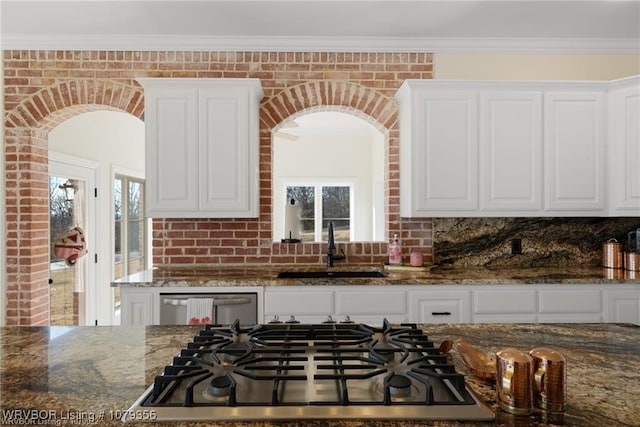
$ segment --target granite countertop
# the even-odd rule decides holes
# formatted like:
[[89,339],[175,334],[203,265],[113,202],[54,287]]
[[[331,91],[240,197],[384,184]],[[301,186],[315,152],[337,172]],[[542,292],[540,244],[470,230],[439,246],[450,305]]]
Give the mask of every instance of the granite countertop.
[[325,285],[421,285],[447,284],[451,285],[540,284],[640,284],[640,272],[589,266],[497,269],[483,268],[472,268],[456,269],[443,267],[405,268],[390,268],[380,265],[357,265],[332,267],[330,271],[353,270],[379,271],[385,273],[384,277],[373,278],[281,279],[277,277],[279,271],[327,271],[327,267],[295,265],[264,265],[258,266],[191,267],[179,266],[161,266],[114,281],[111,286],[120,287],[151,287],[260,286]]
[[[117,415],[128,408],[146,389],[163,368],[196,333],[198,327],[183,326],[115,327],[100,326],[94,327],[0,327],[0,424],[9,425],[8,416],[20,413],[35,417],[43,423],[55,424],[55,420],[78,425],[121,425]],[[496,413],[496,425],[521,425],[525,426],[567,425],[588,427],[640,425],[640,327],[632,325],[604,324],[459,324],[455,325],[420,325],[437,345],[445,339],[461,338],[487,352],[494,352],[507,346],[526,350],[539,346],[554,347],[566,356],[568,367],[568,391],[566,412],[552,418],[536,413],[530,416],[516,417],[495,408],[495,384],[484,382],[469,374],[455,350],[451,354],[456,368],[467,375],[467,383]],[[176,423],[175,426],[215,426],[292,427],[313,426],[378,427],[468,425],[478,424],[450,422],[379,422],[364,419],[360,421],[306,421],[279,423],[262,422],[240,423]]]

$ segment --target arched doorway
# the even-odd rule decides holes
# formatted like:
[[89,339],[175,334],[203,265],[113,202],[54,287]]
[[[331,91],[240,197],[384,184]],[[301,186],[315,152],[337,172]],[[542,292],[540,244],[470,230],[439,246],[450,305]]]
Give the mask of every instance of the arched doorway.
[[[78,281],[77,266],[67,266],[55,257],[50,262],[57,267],[52,273],[50,313],[60,313],[60,308],[69,312],[70,279],[75,281],[71,288],[85,293],[86,316],[81,316],[80,324],[94,324],[96,319],[101,324],[117,324],[117,305],[119,301],[119,289],[110,287],[110,281],[129,273],[122,268],[131,269],[134,262],[142,263],[142,268],[146,267],[146,258],[149,234],[146,229],[146,222],[141,220],[142,230],[136,220],[143,205],[135,196],[143,194],[144,176],[144,123],[139,119],[125,112],[104,110],[80,113],[66,120],[51,130],[48,135],[49,153],[62,154],[73,166],[91,164],[95,165],[95,185],[85,189],[86,199],[79,199],[98,212],[97,217],[88,222],[85,233],[95,232],[99,238],[89,240],[87,245],[90,261],[85,274],[93,273],[93,279],[88,279],[84,284]],[[50,226],[50,233],[54,239],[57,233],[52,222]],[[54,299],[54,295],[61,292],[67,299]],[[79,195],[82,195],[82,180],[78,180]],[[131,228],[140,233],[122,234]],[[60,173],[66,174],[69,166],[63,166]],[[129,238],[129,242],[121,244],[123,238]],[[137,247],[139,234],[141,246]],[[126,211],[123,216],[123,200]],[[93,193],[96,188],[98,197]],[[49,175],[53,175],[50,168]]]
[[48,185],[48,135],[51,130],[69,118],[82,113],[100,110],[123,111],[140,118],[143,112],[142,91],[132,83],[127,84],[115,81],[66,81],[36,92],[22,102],[7,115],[5,122],[5,175],[6,203],[5,207],[7,228],[6,244],[7,248],[6,259],[7,302],[6,325],[47,325],[49,321],[49,236],[48,217],[49,204]]

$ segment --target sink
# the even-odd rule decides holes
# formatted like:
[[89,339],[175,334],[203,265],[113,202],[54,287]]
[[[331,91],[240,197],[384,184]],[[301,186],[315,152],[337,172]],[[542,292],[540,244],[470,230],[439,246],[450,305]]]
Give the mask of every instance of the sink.
[[342,271],[338,270],[336,271],[282,271],[278,273],[278,278],[376,278],[385,277],[385,273],[378,271]]

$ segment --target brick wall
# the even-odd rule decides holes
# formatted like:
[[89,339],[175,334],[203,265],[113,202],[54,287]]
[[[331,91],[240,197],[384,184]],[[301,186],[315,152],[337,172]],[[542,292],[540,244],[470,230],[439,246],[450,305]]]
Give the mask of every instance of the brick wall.
[[[55,126],[74,115],[101,109],[124,111],[143,119],[143,92],[134,79],[140,77],[260,78],[265,94],[260,111],[260,216],[256,219],[177,219],[155,220],[153,228],[153,264],[305,263],[320,264],[326,249],[320,242],[291,245],[273,243],[271,219],[271,132],[289,117],[307,111],[339,110],[358,115],[378,127],[386,136],[386,229],[401,236],[406,257],[412,248],[422,248],[429,263],[432,259],[431,221],[399,218],[399,166],[397,108],[393,96],[405,78],[432,78],[432,55],[428,53],[315,53],[293,52],[106,52],[84,51],[4,51],[7,250],[7,324],[46,324],[48,320],[48,223],[47,134]],[[349,263],[384,262],[386,255],[386,243],[351,243],[346,246]]]

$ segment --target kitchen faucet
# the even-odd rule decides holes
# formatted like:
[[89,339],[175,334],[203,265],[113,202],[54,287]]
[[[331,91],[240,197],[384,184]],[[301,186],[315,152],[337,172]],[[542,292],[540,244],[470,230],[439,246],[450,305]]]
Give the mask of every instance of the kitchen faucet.
[[334,231],[333,222],[331,221],[328,226],[328,236],[327,259],[327,267],[334,267],[334,260],[342,260],[345,258],[343,250],[342,255],[338,255],[334,253],[336,249],[334,237]]

